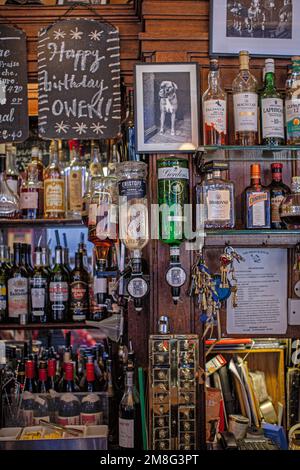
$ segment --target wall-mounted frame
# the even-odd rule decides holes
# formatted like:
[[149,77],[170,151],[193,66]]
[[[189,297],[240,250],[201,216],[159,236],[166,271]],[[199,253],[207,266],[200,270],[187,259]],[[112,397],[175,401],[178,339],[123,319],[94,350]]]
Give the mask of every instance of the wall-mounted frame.
[[195,63],[165,63],[147,64],[143,63],[135,66],[135,108],[137,153],[180,153],[193,152],[199,145],[199,131],[200,127],[199,118],[199,105],[200,101],[199,94],[199,65]]
[[237,54],[241,50],[248,50],[252,55],[259,56],[267,56],[288,57],[299,54],[300,32],[300,0],[210,0],[210,55],[232,55]]

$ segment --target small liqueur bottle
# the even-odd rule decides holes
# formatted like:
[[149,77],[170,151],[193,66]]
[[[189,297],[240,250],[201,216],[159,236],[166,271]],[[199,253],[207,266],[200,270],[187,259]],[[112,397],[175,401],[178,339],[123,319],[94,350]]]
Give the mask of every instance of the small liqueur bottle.
[[22,318],[27,318],[28,314],[28,279],[29,275],[25,267],[21,261],[21,243],[14,243],[14,257],[13,266],[10,270],[8,274],[7,288],[8,302],[8,314],[9,322],[15,323],[19,323]]
[[30,299],[31,321],[33,323],[46,323],[48,320],[48,281],[49,275],[45,268],[43,267],[42,262],[42,247],[35,247],[35,266],[29,282],[30,284]]
[[208,88],[204,93],[202,98],[203,120],[203,141],[204,145],[225,145],[227,142],[227,97],[225,92],[223,91],[219,74],[219,65],[217,59],[210,59],[210,71],[208,77]]
[[0,155],[0,218],[5,219],[18,218],[19,214],[19,198],[17,193],[13,193],[8,184],[6,180],[5,171],[6,166],[5,161],[5,155]]
[[196,186],[197,212],[197,226],[199,229],[204,228],[216,229],[233,228],[235,224],[235,209],[234,204],[235,200],[234,195],[234,184],[230,181],[225,180],[221,176],[221,170],[227,170],[229,166],[211,163],[206,166],[204,170],[206,173],[206,177],[201,184]]
[[251,164],[251,185],[245,189],[245,195],[246,229],[266,229],[271,228],[270,193],[269,189],[261,184],[261,168],[259,164]]
[[300,145],[300,57],[296,56],[292,58],[292,70],[291,79],[286,90],[285,112],[286,116],[287,138],[287,145]]
[[53,322],[64,322],[68,321],[69,311],[69,275],[65,268],[64,268],[62,256],[62,246],[56,246],[55,251],[55,264],[51,272],[50,279],[49,289],[50,311],[50,315]]
[[48,167],[44,170],[44,214],[45,218],[50,219],[59,219],[64,218],[65,214],[65,187],[64,178],[61,173],[58,160],[57,145],[54,141],[50,151],[50,159]]
[[285,224],[281,220],[279,210],[281,204],[286,195],[290,194],[290,188],[282,182],[282,173],[283,163],[274,163],[271,165],[272,175],[272,181],[269,186],[271,202],[271,229],[279,229],[286,228]]
[[246,51],[241,51],[239,55],[240,63],[240,72],[234,80],[232,86],[233,97],[234,119],[235,141],[235,145],[245,146],[258,145],[258,105],[257,82],[256,78],[249,72],[249,53]]
[[75,265],[74,269],[71,273],[70,278],[70,313],[72,316],[72,320],[76,322],[82,322],[86,320],[88,316],[89,310],[89,274],[85,269],[83,265],[83,259],[82,252],[76,252],[75,255]]
[[264,88],[261,93],[261,100],[260,104],[261,112],[262,140],[262,145],[283,145],[285,141],[284,137],[284,107],[283,100],[279,92],[277,91],[275,83],[275,65],[273,59],[265,59],[265,71]]

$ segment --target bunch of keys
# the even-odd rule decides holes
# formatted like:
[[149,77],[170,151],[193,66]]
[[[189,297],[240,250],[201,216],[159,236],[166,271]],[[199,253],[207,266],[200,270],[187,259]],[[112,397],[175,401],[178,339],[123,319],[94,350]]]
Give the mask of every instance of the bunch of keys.
[[297,243],[295,249],[295,262],[293,268],[293,270],[299,273],[300,273],[300,243]]
[[[237,308],[237,280],[235,275],[234,264],[234,260],[238,261],[236,262],[244,261],[244,258],[240,255],[230,246],[226,246],[223,253],[220,258],[221,288],[230,288],[232,295],[232,304],[233,308]],[[231,277],[229,284],[229,274]]]

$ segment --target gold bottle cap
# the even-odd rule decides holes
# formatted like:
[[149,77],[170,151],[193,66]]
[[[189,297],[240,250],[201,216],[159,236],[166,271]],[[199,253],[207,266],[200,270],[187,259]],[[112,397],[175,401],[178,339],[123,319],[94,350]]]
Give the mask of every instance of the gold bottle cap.
[[251,178],[260,178],[261,176],[261,169],[260,164],[252,164],[251,167]]
[[249,56],[249,52],[247,51],[240,51],[239,55],[240,67],[241,71],[243,69],[248,69],[249,67],[249,61],[250,57]]

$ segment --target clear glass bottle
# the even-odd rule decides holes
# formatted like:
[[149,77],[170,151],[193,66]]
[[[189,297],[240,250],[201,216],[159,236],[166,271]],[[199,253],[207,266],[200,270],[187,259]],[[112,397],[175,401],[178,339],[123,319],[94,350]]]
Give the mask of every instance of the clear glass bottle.
[[32,147],[31,154],[31,161],[29,165],[27,166],[29,166],[36,169],[37,173],[37,178],[39,182],[43,182],[44,165],[43,164],[41,158],[40,151],[38,147]]
[[291,77],[290,86],[286,90],[285,112],[286,116],[287,140],[287,145],[300,145],[300,57],[296,56],[292,58],[292,73]]
[[39,174],[37,166],[29,164],[26,173],[26,177],[23,179],[20,191],[20,210],[22,218],[27,219],[37,219],[43,217],[44,201],[44,194],[43,181],[39,180]]
[[264,88],[261,93],[260,98],[261,120],[262,142],[263,145],[282,145],[285,143],[284,122],[284,106],[282,97],[276,88],[275,77],[275,66],[274,59],[265,59],[265,69]]
[[225,145],[227,142],[227,96],[222,87],[219,72],[219,64],[217,59],[210,59],[210,71],[208,77],[208,88],[204,93],[202,99],[203,121],[203,145]]
[[9,219],[14,218],[18,218],[19,214],[19,198],[17,194],[12,192],[8,185],[6,181],[5,172],[5,155],[0,155],[0,218]]
[[92,192],[93,184],[93,178],[102,177],[104,176],[104,164],[103,159],[100,154],[99,149],[96,145],[91,145],[91,161],[89,167],[86,187],[86,191],[83,197],[82,202],[82,220],[85,225],[88,226],[88,221],[89,205]]
[[288,228],[300,228],[300,177],[296,176],[292,177],[291,194],[287,195],[283,200],[280,206],[279,210],[281,221],[286,224]]
[[232,85],[233,98],[234,116],[235,144],[243,146],[258,145],[258,105],[257,82],[256,78],[250,73],[249,66],[249,53],[246,51],[241,51],[239,55],[240,63],[240,70]]
[[207,168],[206,178],[196,188],[197,212],[197,226],[199,230],[203,226],[207,229],[218,229],[233,228],[235,225],[235,205],[234,186],[233,182],[223,179],[221,175],[221,170],[227,170],[226,166],[221,168],[216,164]]
[[59,219],[64,218],[65,214],[65,182],[63,177],[61,171],[58,160],[57,147],[57,143],[54,141],[50,151],[50,159],[49,164],[44,173],[44,217],[51,219]]
[[270,192],[270,190],[261,184],[261,169],[260,164],[251,164],[251,185],[245,189],[245,209],[246,229],[266,229],[271,228]]
[[85,161],[81,158],[79,150],[79,145],[78,141],[70,141],[69,144],[70,145],[71,159],[70,165],[66,172],[67,206],[67,216],[71,218],[81,218],[82,214],[82,199],[86,191],[87,169]]
[[14,194],[19,195],[20,183],[20,177],[19,172],[16,165],[16,147],[11,144],[7,144],[6,147],[6,180],[7,184],[11,190]]

